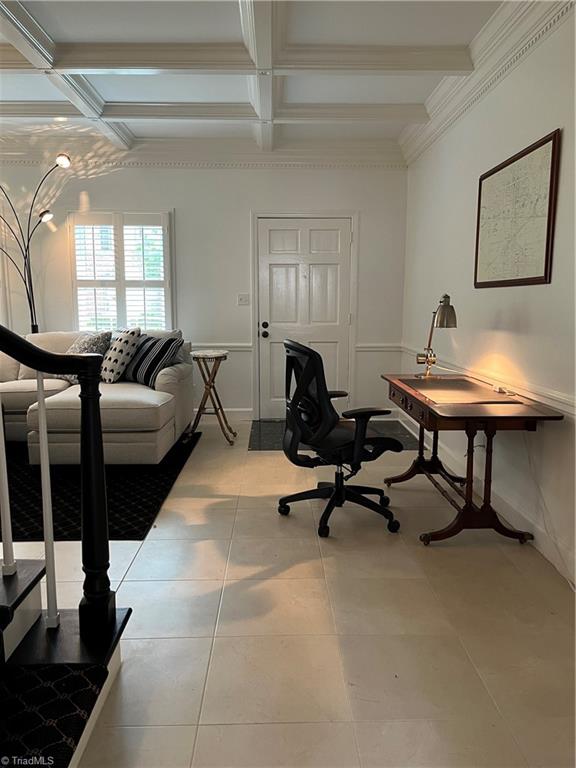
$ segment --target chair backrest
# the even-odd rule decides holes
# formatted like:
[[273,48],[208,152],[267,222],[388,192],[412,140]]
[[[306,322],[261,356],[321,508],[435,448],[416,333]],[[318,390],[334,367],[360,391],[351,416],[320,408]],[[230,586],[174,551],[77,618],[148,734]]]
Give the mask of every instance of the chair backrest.
[[313,447],[321,444],[324,439],[334,428],[339,421],[339,416],[330,399],[326,383],[322,359],[319,353],[312,349],[295,341],[285,340],[286,364],[285,394],[286,398],[286,429],[283,446],[285,454],[294,463],[302,463],[302,457],[298,458],[298,445],[302,443]]

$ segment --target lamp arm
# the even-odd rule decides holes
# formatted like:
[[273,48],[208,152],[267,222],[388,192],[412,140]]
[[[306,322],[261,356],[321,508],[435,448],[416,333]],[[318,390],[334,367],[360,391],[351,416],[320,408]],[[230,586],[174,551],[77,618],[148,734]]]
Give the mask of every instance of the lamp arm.
[[41,188],[44,182],[51,173],[59,167],[56,163],[42,178],[39,183],[37,187],[31,202],[29,212],[27,224],[27,233],[28,243],[30,238],[30,232],[31,220],[35,202]]
[[436,315],[438,310],[437,309],[433,311],[432,315],[432,319],[430,327],[429,335],[426,349],[431,349],[432,341],[434,330],[434,326]]
[[35,315],[35,310],[27,281],[22,271],[14,259],[4,248],[0,247],[0,251],[4,253],[11,262],[18,273],[24,285],[26,291],[27,301],[30,310],[31,316]]
[[26,286],[25,278],[21,269],[18,265],[14,258],[4,248],[0,247],[0,251],[5,254],[8,259],[10,260],[14,267],[17,271],[20,277]]
[[11,233],[15,240],[22,254],[23,258],[25,258],[24,241],[21,242],[16,233],[12,227],[6,219],[0,214],[0,220],[4,222],[4,223]]
[[[10,198],[8,194],[2,185],[0,185],[0,190],[6,199],[12,211],[18,226],[22,239],[22,244],[25,239],[23,230],[18,215]],[[11,227],[10,228],[19,243],[18,239],[16,236]],[[4,217],[1,218],[8,224],[8,223]]]

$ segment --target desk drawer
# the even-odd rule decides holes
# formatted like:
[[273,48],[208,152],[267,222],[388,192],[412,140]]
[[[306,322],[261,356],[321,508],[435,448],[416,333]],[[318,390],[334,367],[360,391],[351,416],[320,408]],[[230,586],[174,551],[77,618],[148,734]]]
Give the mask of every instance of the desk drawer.
[[405,393],[392,386],[390,386],[389,396],[393,403],[394,403],[419,423],[425,425],[427,413],[426,409],[414,398],[412,398]]

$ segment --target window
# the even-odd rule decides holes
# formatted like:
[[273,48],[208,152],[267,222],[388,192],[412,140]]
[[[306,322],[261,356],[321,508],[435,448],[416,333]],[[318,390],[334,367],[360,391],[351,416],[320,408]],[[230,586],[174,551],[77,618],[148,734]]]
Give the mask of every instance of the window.
[[168,225],[168,214],[74,214],[71,218],[71,232],[76,300],[77,326],[79,330],[112,330],[117,328],[139,326],[143,329],[164,329],[172,327]]

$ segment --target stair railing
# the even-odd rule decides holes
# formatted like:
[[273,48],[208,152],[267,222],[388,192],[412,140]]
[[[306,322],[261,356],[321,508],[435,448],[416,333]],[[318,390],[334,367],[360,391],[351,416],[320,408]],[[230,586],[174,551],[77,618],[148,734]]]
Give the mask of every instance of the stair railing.
[[[79,605],[79,623],[81,639],[86,643],[93,645],[107,640],[114,628],[116,617],[115,594],[111,589],[108,575],[109,557],[108,523],[105,474],[99,397],[99,385],[102,356],[95,354],[72,355],[47,352],[0,325],[0,351],[29,367],[47,374],[76,374],[80,385],[81,415],[80,445],[82,558],[82,567],[84,572],[83,597]],[[39,434],[43,496],[45,491],[50,495],[50,502],[43,506],[44,523],[51,522],[51,503],[46,415],[43,399],[43,377],[41,372],[38,376],[39,410]],[[0,501],[5,565],[14,572],[15,565],[11,533],[10,510],[5,455],[0,449]],[[48,625],[57,626],[57,612],[54,588],[52,595],[48,594]],[[47,576],[51,568],[54,587],[53,533],[47,546]],[[0,440],[4,447],[3,424],[0,428]]]

